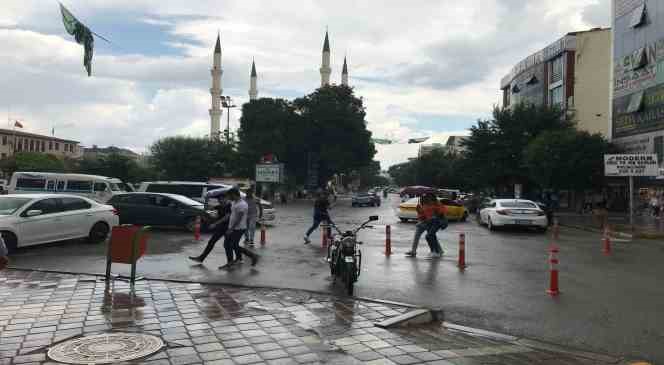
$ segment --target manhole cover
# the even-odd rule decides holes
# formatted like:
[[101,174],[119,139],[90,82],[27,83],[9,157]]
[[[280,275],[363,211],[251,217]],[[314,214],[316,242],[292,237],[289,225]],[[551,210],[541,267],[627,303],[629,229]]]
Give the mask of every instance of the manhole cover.
[[107,364],[138,359],[152,354],[160,350],[164,345],[163,341],[159,338],[155,336],[135,333],[108,333],[97,335],[87,336],[67,341],[53,347],[48,351],[48,355],[52,360],[69,364]]

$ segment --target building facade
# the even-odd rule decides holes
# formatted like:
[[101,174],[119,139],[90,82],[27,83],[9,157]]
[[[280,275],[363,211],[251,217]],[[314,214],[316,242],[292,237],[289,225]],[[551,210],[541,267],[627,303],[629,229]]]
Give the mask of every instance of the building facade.
[[567,111],[574,113],[578,129],[592,133],[600,133],[605,136],[609,137],[610,103],[610,65],[611,29],[595,28],[590,30],[569,33],[538,52],[529,56],[514,66],[510,73],[501,80],[501,87],[503,94],[503,107],[509,107],[524,102],[540,105],[557,106]]
[[446,147],[439,143],[433,143],[435,144],[421,145],[419,148],[418,154],[418,158],[420,158],[429,154],[436,150],[442,150]]
[[448,153],[455,154],[459,154],[465,151],[466,149],[464,145],[463,147],[463,142],[469,138],[470,137],[464,136],[449,136],[446,142],[446,143],[445,147],[448,152]]
[[20,152],[35,152],[54,155],[59,158],[81,158],[83,155],[83,150],[79,145],[78,141],[62,139],[55,137],[5,129],[0,129],[0,158],[4,159]]
[[[661,1],[647,0],[614,0],[612,19],[614,32],[613,47],[613,64],[612,127],[611,131],[612,142],[622,147],[626,153],[652,153],[657,154],[660,166],[660,175],[663,175],[664,161],[664,6]],[[660,176],[658,180],[663,180],[664,176]]]

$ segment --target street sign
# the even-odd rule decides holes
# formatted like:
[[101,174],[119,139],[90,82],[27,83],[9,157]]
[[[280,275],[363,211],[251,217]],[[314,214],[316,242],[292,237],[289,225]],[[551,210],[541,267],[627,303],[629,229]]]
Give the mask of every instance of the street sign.
[[283,180],[283,164],[256,164],[256,182],[275,183],[281,183]]
[[659,176],[659,168],[657,156],[656,154],[620,154],[618,155],[604,155],[605,165],[605,176]]

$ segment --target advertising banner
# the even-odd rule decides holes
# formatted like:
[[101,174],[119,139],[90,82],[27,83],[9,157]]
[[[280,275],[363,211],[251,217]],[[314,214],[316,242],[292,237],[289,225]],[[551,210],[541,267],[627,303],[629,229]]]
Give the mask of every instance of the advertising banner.
[[604,155],[605,165],[605,176],[640,176],[653,177],[659,175],[659,169],[657,155],[655,154],[621,154],[617,155]]
[[283,176],[283,164],[256,164],[256,182],[273,183],[281,183]]

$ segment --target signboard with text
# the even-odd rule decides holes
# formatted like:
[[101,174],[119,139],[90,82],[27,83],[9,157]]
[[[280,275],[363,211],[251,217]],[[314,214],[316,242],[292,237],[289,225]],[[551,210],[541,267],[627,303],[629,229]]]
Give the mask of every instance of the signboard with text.
[[283,164],[256,164],[256,182],[273,183],[281,183],[283,180]]
[[605,176],[658,176],[659,172],[658,160],[656,154],[618,154],[616,155],[604,155],[605,165]]

